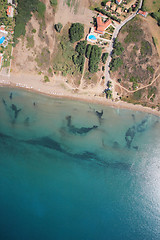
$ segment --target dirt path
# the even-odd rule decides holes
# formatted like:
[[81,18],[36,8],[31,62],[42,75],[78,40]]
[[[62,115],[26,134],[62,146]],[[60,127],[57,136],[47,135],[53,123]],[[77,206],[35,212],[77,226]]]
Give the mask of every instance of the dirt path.
[[[160,76],[160,74],[158,74],[152,81],[150,84],[146,85],[135,90],[128,90],[128,89],[124,87],[120,84],[116,82],[115,84],[119,86],[121,89],[122,91],[122,89],[129,93],[133,93],[138,91],[142,89],[148,88],[148,87],[153,85],[153,84]],[[159,69],[158,67],[157,71]]]

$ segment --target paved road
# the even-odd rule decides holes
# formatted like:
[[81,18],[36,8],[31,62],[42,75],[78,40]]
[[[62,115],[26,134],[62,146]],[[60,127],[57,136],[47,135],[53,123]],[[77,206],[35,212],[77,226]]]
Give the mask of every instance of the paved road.
[[[111,61],[111,56],[112,54],[114,41],[118,34],[120,30],[125,24],[136,16],[137,12],[135,12],[118,25],[116,27],[113,33],[111,41],[110,40],[108,51],[109,51],[109,55],[107,59],[107,61],[105,67],[105,74],[106,84],[108,81],[112,81],[113,88],[114,90],[114,83],[112,79],[110,77],[110,72],[109,65]],[[139,9],[141,9],[143,1],[144,0],[140,0],[139,7]]]

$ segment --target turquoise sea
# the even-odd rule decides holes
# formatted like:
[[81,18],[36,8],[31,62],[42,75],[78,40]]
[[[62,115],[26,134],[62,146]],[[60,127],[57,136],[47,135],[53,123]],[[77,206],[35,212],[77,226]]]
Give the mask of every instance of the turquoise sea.
[[104,240],[160,240],[160,118],[146,113],[119,109],[75,101],[55,99],[29,92],[8,88],[0,88],[0,240]]

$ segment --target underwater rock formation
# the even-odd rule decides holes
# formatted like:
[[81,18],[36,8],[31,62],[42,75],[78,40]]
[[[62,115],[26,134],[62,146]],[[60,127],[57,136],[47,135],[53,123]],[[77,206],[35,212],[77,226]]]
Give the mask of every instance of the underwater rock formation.
[[16,119],[17,118],[19,113],[22,109],[18,109],[16,105],[14,104],[12,104],[10,108],[14,111],[14,118]]
[[69,130],[69,132],[73,133],[74,134],[85,134],[89,132],[94,129],[98,128],[98,126],[94,125],[93,127],[89,128],[82,127],[80,128],[76,128],[73,124],[72,126],[71,120],[71,116],[67,116],[66,118],[67,122],[67,126]]

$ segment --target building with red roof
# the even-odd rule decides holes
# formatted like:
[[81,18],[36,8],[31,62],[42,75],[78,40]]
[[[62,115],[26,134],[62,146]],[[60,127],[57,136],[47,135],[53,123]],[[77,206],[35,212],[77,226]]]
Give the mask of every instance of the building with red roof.
[[145,17],[147,17],[148,13],[141,10],[139,10],[138,13],[139,14]]
[[7,11],[7,16],[9,17],[13,17],[14,8],[12,6],[8,6]]
[[102,21],[102,17],[101,16],[97,16],[97,26],[95,30],[95,33],[104,34],[105,31],[112,23],[111,19],[108,19],[108,20],[104,22]]
[[116,0],[116,2],[119,6],[121,4],[123,0]]

